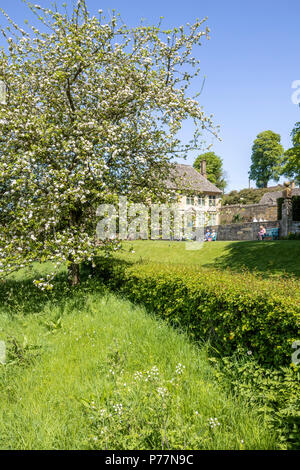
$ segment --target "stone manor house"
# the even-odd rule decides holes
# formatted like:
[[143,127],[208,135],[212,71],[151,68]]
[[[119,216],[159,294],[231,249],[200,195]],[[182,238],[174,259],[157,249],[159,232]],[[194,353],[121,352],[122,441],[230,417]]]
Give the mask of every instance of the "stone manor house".
[[[222,206],[222,191],[207,179],[206,163],[203,159],[200,172],[191,166],[184,164],[176,164],[166,185],[176,193],[172,202],[177,202],[183,213],[191,213],[193,220],[194,228],[209,226],[218,232],[218,240],[256,240],[261,223],[267,228],[279,228],[279,236],[286,236],[290,233],[300,232],[300,220],[293,218],[292,203],[292,198],[300,196],[300,188],[295,188],[294,183],[288,183],[281,187],[283,191],[267,192],[257,204],[239,204]],[[282,199],[283,205],[282,218],[279,217],[277,201]]]
[[204,159],[201,163],[201,173],[191,166],[184,164],[176,164],[172,174],[172,178],[166,183],[169,188],[175,190],[176,194],[174,198],[182,211],[187,211],[195,214],[195,227],[201,227],[207,225],[219,225],[220,221],[220,214],[222,191],[209,181],[208,182],[206,171],[206,163]]

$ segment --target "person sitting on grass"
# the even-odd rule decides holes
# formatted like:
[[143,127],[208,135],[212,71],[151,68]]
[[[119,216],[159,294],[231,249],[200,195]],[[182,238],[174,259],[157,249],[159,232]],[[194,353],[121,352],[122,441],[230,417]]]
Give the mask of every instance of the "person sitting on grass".
[[216,241],[216,235],[217,235],[214,229],[213,229],[211,233],[211,237],[212,241]]
[[209,229],[206,230],[205,239],[207,241],[211,241],[211,234]]
[[260,231],[258,233],[258,238],[261,242],[262,241],[266,233],[266,229],[262,226],[260,226]]

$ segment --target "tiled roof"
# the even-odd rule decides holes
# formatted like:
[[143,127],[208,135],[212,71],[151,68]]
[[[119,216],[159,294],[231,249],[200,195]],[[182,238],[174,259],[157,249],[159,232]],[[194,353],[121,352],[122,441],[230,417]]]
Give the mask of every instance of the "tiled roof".
[[[262,204],[271,204],[275,205],[277,200],[277,199],[282,197],[282,191],[276,191],[274,192],[268,192],[264,194],[259,203]],[[300,188],[296,188],[292,190],[292,196],[300,195]]]
[[188,190],[201,193],[203,192],[216,193],[220,194],[223,192],[209,181],[195,169],[192,166],[184,164],[176,164],[169,180],[167,182],[167,186],[172,189]]

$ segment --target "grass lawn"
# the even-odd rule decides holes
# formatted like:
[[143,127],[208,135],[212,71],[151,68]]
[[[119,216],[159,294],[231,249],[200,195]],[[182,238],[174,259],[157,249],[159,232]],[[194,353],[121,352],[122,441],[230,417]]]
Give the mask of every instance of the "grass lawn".
[[241,399],[228,396],[217,384],[204,347],[200,348],[190,342],[184,334],[174,330],[144,311],[108,292],[94,280],[86,281],[77,289],[70,290],[63,276],[52,292],[40,292],[32,284],[32,274],[27,270],[27,276],[23,273],[0,285],[0,339],[7,343],[7,358],[5,366],[0,364],[0,449],[7,449],[240,449],[277,449],[276,436],[268,431],[263,419]]
[[185,249],[194,242],[179,242],[143,240],[139,240],[132,242],[123,242],[124,251],[117,255],[124,259],[136,262],[140,260],[150,260],[154,262],[177,264],[181,264],[224,269],[229,268],[235,271],[240,271],[245,268],[252,271],[255,270],[265,275],[281,275],[286,274],[291,275],[300,276],[300,241],[273,241],[258,242],[254,241],[246,242],[218,242],[203,243],[202,249],[196,250],[191,250]]

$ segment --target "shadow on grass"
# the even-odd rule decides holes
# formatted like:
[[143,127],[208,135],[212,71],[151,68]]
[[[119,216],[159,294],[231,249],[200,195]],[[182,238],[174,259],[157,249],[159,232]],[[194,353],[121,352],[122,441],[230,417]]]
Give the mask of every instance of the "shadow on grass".
[[[54,306],[58,306],[65,311],[67,305],[67,311],[75,310],[79,311],[84,308],[86,300],[87,294],[91,293],[100,292],[106,293],[107,289],[105,286],[105,277],[109,275],[110,269],[117,263],[119,269],[123,269],[131,263],[124,261],[108,259],[103,259],[99,257],[97,260],[97,265],[94,270],[90,264],[82,264],[80,271],[81,282],[78,286],[72,287],[69,285],[66,272],[59,273],[52,282],[53,286],[51,290],[42,290],[34,285],[33,281],[45,275],[40,269],[38,271],[34,269],[24,271],[24,276],[22,271],[18,272],[16,278],[12,277],[0,281],[0,314],[15,315],[41,314],[47,304]],[[45,273],[47,270],[47,265],[45,265]]]
[[[234,271],[239,271],[246,269],[249,271],[255,271],[267,277],[277,275],[300,276],[300,241],[270,241],[260,242],[252,241],[250,242],[235,242],[228,245],[224,248],[225,253],[223,254],[213,262],[213,266],[220,269],[230,268]],[[212,264],[207,263],[204,267],[212,267]]]

